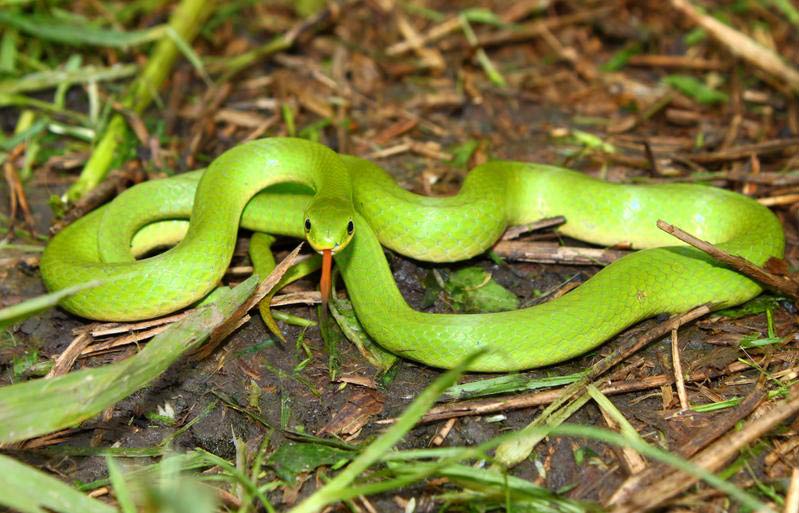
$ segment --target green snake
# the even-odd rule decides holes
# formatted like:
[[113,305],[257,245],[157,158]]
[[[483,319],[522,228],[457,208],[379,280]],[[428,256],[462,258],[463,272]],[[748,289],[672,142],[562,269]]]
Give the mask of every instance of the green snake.
[[[657,314],[683,312],[706,302],[722,308],[744,302],[762,292],[758,284],[685,245],[675,245],[675,239],[655,227],[661,218],[758,265],[783,254],[784,240],[780,222],[767,208],[740,194],[708,186],[685,184],[633,185],[612,184],[556,166],[495,160],[478,166],[468,174],[457,196],[429,198],[404,191],[381,167],[362,159],[337,154],[323,145],[293,138],[272,138],[245,143],[223,153],[203,172],[140,184],[66,228],[51,240],[41,259],[42,278],[50,291],[98,279],[103,284],[70,297],[60,303],[69,312],[92,319],[130,321],[167,314],[197,302],[218,285],[231,259],[240,226],[253,230],[304,238],[319,252],[333,254],[360,323],[382,347],[400,356],[436,367],[450,368],[478,350],[485,350],[471,368],[480,371],[505,371],[545,366],[585,353],[632,324]],[[567,220],[559,229],[563,235],[605,246],[626,243],[639,250],[609,265],[573,291],[544,304],[508,312],[463,315],[422,313],[410,308],[396,286],[381,245],[421,261],[448,262],[467,259],[489,249],[509,225],[521,224],[560,214]],[[130,240],[183,238],[175,247],[153,257],[133,260]],[[296,184],[308,194],[275,191],[284,183]],[[190,215],[188,230],[184,236],[177,221]]]

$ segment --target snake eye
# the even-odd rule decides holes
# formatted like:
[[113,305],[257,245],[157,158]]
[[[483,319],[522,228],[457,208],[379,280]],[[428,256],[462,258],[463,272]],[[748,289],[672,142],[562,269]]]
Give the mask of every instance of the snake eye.
[[307,232],[311,230],[311,222],[309,218],[306,218],[304,224],[305,231]]
[[348,235],[352,235],[352,234],[354,230],[354,224],[352,220],[349,220],[347,226],[347,231]]

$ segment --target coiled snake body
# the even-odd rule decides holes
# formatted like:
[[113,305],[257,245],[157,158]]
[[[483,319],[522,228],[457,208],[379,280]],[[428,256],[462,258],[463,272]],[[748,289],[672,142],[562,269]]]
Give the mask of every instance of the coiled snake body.
[[[358,317],[368,333],[388,351],[435,367],[451,367],[481,347],[487,350],[472,366],[473,370],[496,371],[523,369],[553,364],[591,350],[629,325],[657,314],[682,312],[709,301],[718,307],[736,305],[758,295],[762,289],[753,281],[717,263],[696,249],[675,245],[675,240],[655,227],[661,218],[761,266],[769,257],[782,257],[784,242],[780,223],[768,209],[737,193],[706,186],[680,184],[631,186],[607,183],[573,171],[545,165],[502,161],[489,162],[471,170],[457,196],[433,199],[402,190],[384,170],[366,160],[338,155],[324,146],[299,139],[275,138],[245,143],[224,153],[203,173],[150,182],[132,188],[109,205],[91,213],[56,235],[44,252],[40,267],[46,286],[52,290],[99,279],[103,284],[65,299],[61,306],[79,316],[103,320],[136,320],[170,313],[198,301],[218,284],[232,256],[239,226],[269,233],[308,238],[315,250],[332,250]],[[461,315],[421,313],[409,308],[395,285],[380,244],[419,260],[442,262],[461,260],[481,253],[496,241],[508,225],[524,223],[560,214],[568,221],[559,229],[564,235],[601,245],[628,243],[641,250],[612,263],[572,292],[548,303],[509,312]],[[135,261],[131,255],[130,239],[142,228],[139,238],[169,236],[171,221],[191,214],[188,232],[177,246],[157,256]],[[300,184],[316,195],[260,193],[265,187],[285,182]]]

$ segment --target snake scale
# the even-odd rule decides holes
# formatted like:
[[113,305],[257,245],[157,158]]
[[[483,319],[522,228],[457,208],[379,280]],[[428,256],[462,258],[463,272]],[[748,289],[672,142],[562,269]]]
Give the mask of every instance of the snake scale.
[[[92,319],[130,321],[163,315],[196,303],[219,283],[230,261],[240,226],[253,230],[308,239],[314,249],[333,253],[360,322],[377,343],[398,355],[435,367],[450,368],[480,348],[487,350],[471,365],[474,371],[506,371],[545,366],[585,353],[630,325],[657,314],[682,312],[707,302],[721,308],[741,303],[762,292],[758,284],[718,263],[691,247],[676,245],[673,238],[655,227],[661,218],[758,265],[783,254],[784,240],[780,223],[770,211],[753,200],[731,191],[693,184],[625,185],[608,183],[564,168],[523,162],[491,161],[472,169],[456,196],[437,198],[415,195],[399,187],[382,168],[366,160],[337,154],[323,145],[293,138],[270,138],[237,145],[214,160],[206,171],[140,184],[66,228],[49,242],[41,261],[42,278],[50,291],[98,279],[103,284],[67,298],[60,305],[74,314]],[[463,315],[422,313],[409,307],[397,288],[381,246],[422,261],[449,262],[470,258],[488,249],[509,225],[521,224],[556,215],[566,216],[561,234],[603,246],[626,243],[639,250],[609,265],[573,291],[545,304],[508,312]],[[175,247],[153,257],[133,260],[130,240],[136,236],[133,247],[156,244],[145,240],[182,239]],[[310,193],[261,191],[287,181]],[[188,232],[183,236],[180,219],[190,217]]]

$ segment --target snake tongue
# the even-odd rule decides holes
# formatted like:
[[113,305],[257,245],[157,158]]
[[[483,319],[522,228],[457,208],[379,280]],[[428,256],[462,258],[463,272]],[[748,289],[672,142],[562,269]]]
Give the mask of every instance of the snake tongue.
[[322,252],[322,261],[320,287],[321,297],[323,312],[327,312],[327,307],[331,289],[332,250],[325,248]]

